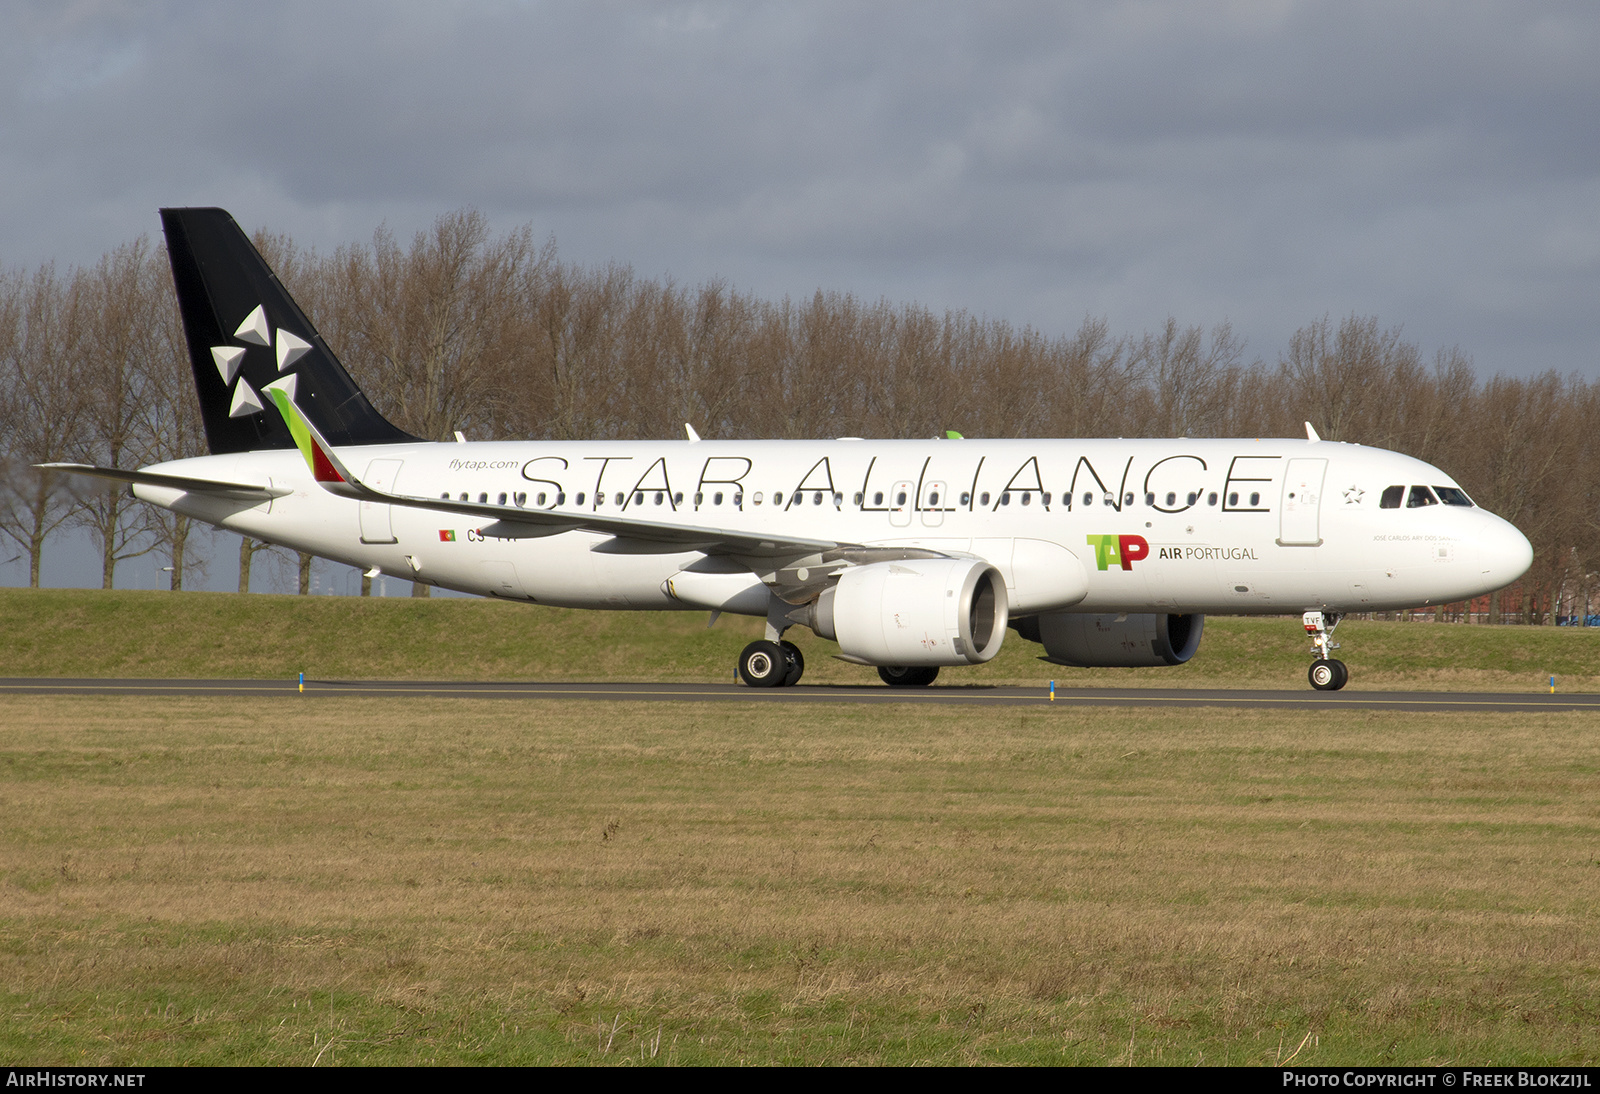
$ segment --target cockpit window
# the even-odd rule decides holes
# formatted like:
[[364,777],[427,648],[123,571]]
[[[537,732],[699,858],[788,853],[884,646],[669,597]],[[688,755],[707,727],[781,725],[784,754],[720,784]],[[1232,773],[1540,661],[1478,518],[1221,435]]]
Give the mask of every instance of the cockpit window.
[[1435,486],[1433,489],[1444,504],[1465,507],[1473,507],[1473,503],[1463,490],[1457,487],[1443,486]]
[[1404,485],[1391,485],[1384,490],[1381,497],[1380,508],[1387,509],[1400,508],[1405,490]]
[[1438,504],[1438,500],[1426,486],[1414,485],[1410,489],[1407,501],[1407,508],[1413,508],[1424,507]]

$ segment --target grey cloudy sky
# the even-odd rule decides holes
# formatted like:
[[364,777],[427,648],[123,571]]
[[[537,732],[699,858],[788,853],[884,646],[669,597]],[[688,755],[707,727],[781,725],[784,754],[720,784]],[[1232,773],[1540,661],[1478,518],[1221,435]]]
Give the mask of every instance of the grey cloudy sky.
[[271,3],[11,0],[0,8],[0,265],[91,262],[115,245],[158,228],[158,205],[219,204],[241,220],[323,248],[366,239],[383,222],[403,238],[448,210],[475,205],[502,231],[528,222],[570,261],[629,263],[639,274],[694,282],[713,277],[764,295],[807,297],[818,287],[969,310],[1064,334],[1092,314],[1131,334],[1175,317],[1184,324],[1233,323],[1253,354],[1274,360],[1295,328],[1321,315],[1374,314],[1424,347],[1460,345],[1486,374],[1561,370],[1600,380],[1600,78],[1600,9],[1591,3],[1206,2],[913,4]]

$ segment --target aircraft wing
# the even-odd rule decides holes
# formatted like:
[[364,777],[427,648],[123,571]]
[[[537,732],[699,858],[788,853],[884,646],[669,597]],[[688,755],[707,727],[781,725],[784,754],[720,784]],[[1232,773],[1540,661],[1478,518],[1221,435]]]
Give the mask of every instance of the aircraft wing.
[[318,484],[333,494],[357,500],[408,507],[488,520],[482,534],[498,538],[529,538],[579,530],[601,533],[616,537],[595,549],[605,553],[660,553],[692,550],[753,559],[780,559],[807,556],[856,546],[833,540],[773,536],[698,525],[692,526],[620,516],[541,510],[390,493],[365,485],[342,462],[311,421],[293,403],[291,376],[264,389],[282,414]]
[[92,465],[72,463],[48,463],[35,465],[39,469],[92,477],[133,484],[142,484],[170,488],[192,493],[243,501],[261,502],[293,493],[292,488],[210,480],[142,471],[100,467]]

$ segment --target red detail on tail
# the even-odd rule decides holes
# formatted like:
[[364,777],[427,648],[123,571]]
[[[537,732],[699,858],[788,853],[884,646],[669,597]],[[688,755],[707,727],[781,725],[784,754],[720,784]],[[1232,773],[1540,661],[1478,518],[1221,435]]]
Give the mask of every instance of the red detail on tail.
[[331,462],[320,445],[313,440],[312,444],[313,470],[315,480],[319,482],[345,482],[344,478],[335,470]]

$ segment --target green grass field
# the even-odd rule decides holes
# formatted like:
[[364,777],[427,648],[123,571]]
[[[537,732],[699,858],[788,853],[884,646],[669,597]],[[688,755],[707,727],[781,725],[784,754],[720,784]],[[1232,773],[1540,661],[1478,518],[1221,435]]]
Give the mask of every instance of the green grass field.
[[1600,717],[948,708],[275,698],[245,701],[0,697],[0,1001],[0,1056],[15,1064],[1039,1063],[1280,1064],[1592,1063],[1599,1057]]
[[[1600,1056],[1600,715],[1447,715],[1328,711],[1167,710],[442,700],[289,696],[240,700],[0,696],[0,1056],[15,1064],[832,1063],[1593,1064]],[[755,621],[686,615],[578,613],[485,602],[0,590],[0,675],[725,680]],[[1540,691],[1553,671],[1564,689],[1597,686],[1593,632],[1550,628],[1351,623],[1339,631],[1358,686]],[[1307,658],[1297,619],[1210,621],[1199,657],[1180,669],[1071,672],[1037,663],[1025,642],[952,681],[1303,688]],[[874,679],[804,636],[810,681]]]
[[[705,613],[588,612],[465,599],[379,599],[121,591],[3,589],[0,600],[0,676],[141,676],[284,678],[305,671],[310,678],[541,680],[729,681],[739,648],[760,634],[760,621],[727,615],[708,631]],[[1352,667],[1352,689],[1544,691],[1553,673],[1561,690],[1600,691],[1600,629],[1356,622],[1340,626],[1341,655]],[[1036,660],[1043,649],[1010,634],[1000,655],[985,667],[945,670],[940,682],[1042,684],[1053,677],[1062,686],[1304,688],[1310,647],[1297,618],[1245,619],[1209,618],[1198,656],[1175,668],[1092,670],[1065,669]],[[807,655],[807,683],[877,683],[875,671],[833,660],[836,647],[799,628],[789,633]]]

